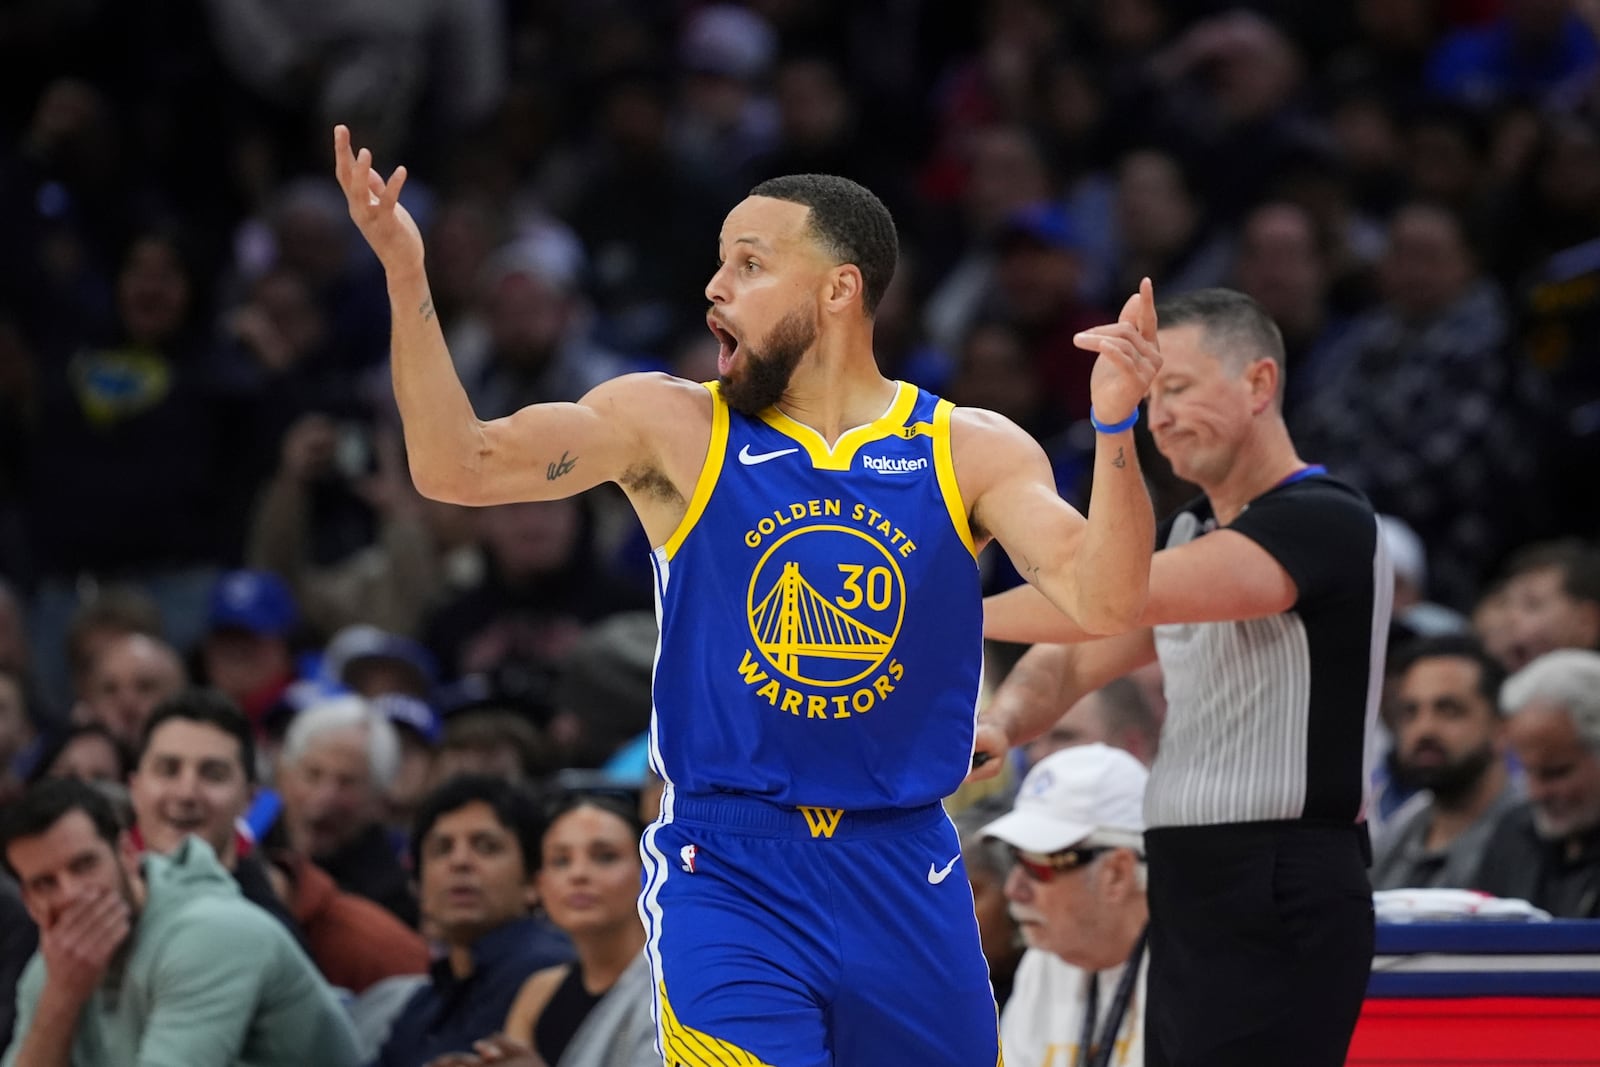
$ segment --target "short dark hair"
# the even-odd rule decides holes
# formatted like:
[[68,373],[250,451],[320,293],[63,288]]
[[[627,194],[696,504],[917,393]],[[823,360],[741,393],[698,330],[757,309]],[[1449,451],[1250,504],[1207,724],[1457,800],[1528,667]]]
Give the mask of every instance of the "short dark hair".
[[1195,291],[1161,302],[1157,309],[1160,328],[1169,328],[1193,324],[1201,327],[1218,358],[1236,367],[1255,359],[1266,358],[1277,364],[1281,374],[1285,361],[1284,343],[1279,327],[1257,301],[1243,292],[1222,288],[1210,288]]
[[546,825],[537,795],[525,786],[491,775],[466,774],[450,778],[427,796],[418,810],[410,844],[413,870],[419,878],[422,870],[423,844],[428,834],[440,818],[474,803],[483,803],[493,811],[498,822],[515,836],[521,849],[524,874],[530,876],[539,869],[540,845]]
[[138,588],[129,586],[113,586],[104,589],[91,601],[79,608],[70,621],[66,641],[69,668],[75,683],[92,667],[89,643],[95,631],[108,630],[123,634],[140,634],[160,639],[162,632],[160,611],[154,600]]
[[142,732],[136,762],[142,762],[156,730],[167,721],[182,720],[211,726],[231,736],[237,743],[245,781],[253,785],[256,780],[255,745],[249,720],[231,699],[217,690],[206,688],[189,688],[158,704],[151,714]]
[[898,259],[898,240],[894,220],[885,205],[869,190],[854,181],[834,175],[804,174],[772,178],[756,185],[748,195],[779,199],[809,207],[808,228],[814,241],[840,263],[857,265],[863,280],[863,308],[868,317],[873,316],[892,279]]
[[626,824],[636,840],[644,835],[645,827],[639,816],[637,804],[630,804],[617,794],[578,790],[567,790],[554,795],[547,801],[543,814],[546,832],[563,816],[581,808],[588,807],[616,816]]
[[1486,700],[1496,715],[1500,714],[1499,692],[1507,676],[1505,668],[1489,653],[1478,638],[1468,633],[1434,635],[1416,639],[1402,646],[1392,658],[1391,673],[1396,680],[1422,660],[1441,658],[1460,658],[1474,663],[1478,669],[1478,691]]
[[96,737],[106,742],[112,749],[118,765],[117,782],[125,785],[133,763],[132,756],[123,740],[99,723],[84,723],[72,727],[64,733],[58,735],[41,753],[27,777],[30,784],[51,779],[50,768],[70,745],[84,737]]
[[1570,538],[1561,540],[1536,543],[1524,548],[1511,557],[1504,576],[1505,580],[1548,569],[1561,571],[1563,592],[1573,599],[1600,603],[1600,549],[1579,539]]
[[0,817],[0,863],[14,879],[19,875],[9,860],[9,846],[16,841],[42,835],[72,811],[81,811],[89,818],[99,836],[114,848],[124,827],[113,804],[104,791],[91,783],[72,778],[44,779],[29,787],[20,800],[8,806]]
[[514,751],[523,775],[531,780],[551,769],[552,759],[549,743],[526,717],[510,708],[490,705],[461,711],[447,719],[439,750],[497,751],[509,748]]

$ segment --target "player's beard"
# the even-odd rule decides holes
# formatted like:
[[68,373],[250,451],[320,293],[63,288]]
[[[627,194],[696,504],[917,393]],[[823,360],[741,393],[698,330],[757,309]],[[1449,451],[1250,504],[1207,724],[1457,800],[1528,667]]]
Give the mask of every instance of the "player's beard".
[[747,415],[754,415],[776,404],[782,397],[801,358],[816,341],[818,331],[815,315],[802,306],[786,314],[768,333],[760,344],[746,343],[742,365],[734,368],[735,374],[719,376],[721,393],[731,408]]

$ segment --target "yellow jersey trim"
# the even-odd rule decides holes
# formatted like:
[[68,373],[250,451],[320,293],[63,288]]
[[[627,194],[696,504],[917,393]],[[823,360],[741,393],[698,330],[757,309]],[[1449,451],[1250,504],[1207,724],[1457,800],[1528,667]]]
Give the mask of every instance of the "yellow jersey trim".
[[671,1067],[771,1067],[757,1056],[733,1044],[682,1024],[677,1018],[662,982],[658,986],[660,1001],[659,1034],[665,1063]]
[[718,382],[708,382],[703,384],[710,393],[712,401],[712,423],[707,455],[684,515],[679,524],[663,547],[666,557],[671,560],[702,516],[720,476],[726,453],[729,428],[729,408],[721,396]]
[[934,460],[938,483],[955,531],[970,553],[976,557],[977,553],[968,517],[968,513],[955,476],[950,425],[954,404],[947,400],[940,400],[936,407],[934,417]]
[[900,436],[901,431],[915,404],[918,390],[904,382],[896,382],[897,394],[883,415],[869,423],[846,431],[831,448],[821,434],[813,428],[793,419],[774,407],[762,412],[760,418],[770,426],[794,440],[806,450],[816,470],[848,471],[858,450],[865,444],[890,436]]

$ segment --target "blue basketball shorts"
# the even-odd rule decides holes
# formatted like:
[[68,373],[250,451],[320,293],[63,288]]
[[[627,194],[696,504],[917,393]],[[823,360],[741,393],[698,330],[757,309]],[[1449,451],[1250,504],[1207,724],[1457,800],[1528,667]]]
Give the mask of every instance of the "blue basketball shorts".
[[940,805],[870,812],[782,808],[747,796],[682,797],[667,792],[661,818],[647,830],[642,843],[645,885],[640,901],[654,981],[658,1042],[668,1067],[874,1067],[909,1063],[925,1067],[992,1067],[1000,1063],[996,1010],[956,832]]

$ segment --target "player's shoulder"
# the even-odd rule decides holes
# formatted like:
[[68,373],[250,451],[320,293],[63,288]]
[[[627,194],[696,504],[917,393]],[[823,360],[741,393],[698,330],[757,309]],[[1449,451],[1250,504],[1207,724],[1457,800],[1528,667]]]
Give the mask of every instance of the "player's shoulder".
[[1008,417],[986,409],[955,406],[950,415],[950,447],[955,476],[967,505],[974,508],[991,489],[1012,482],[1020,473],[1036,479],[1049,473],[1042,448],[1035,439]]
[[588,404],[640,402],[650,404],[672,404],[710,408],[711,392],[706,384],[694,382],[664,372],[646,371],[623,374],[599,383],[585,395],[583,402]]
[[956,406],[951,411],[950,420],[952,448],[959,459],[972,450],[988,456],[998,449],[1005,453],[1018,450],[1038,450],[1037,442],[1013,420],[999,413],[983,408]]
[[712,393],[708,385],[691,381],[661,372],[637,372],[618,376],[596,385],[579,402],[596,410],[614,425],[648,432],[657,429],[680,431],[697,423],[710,426],[713,407]]

